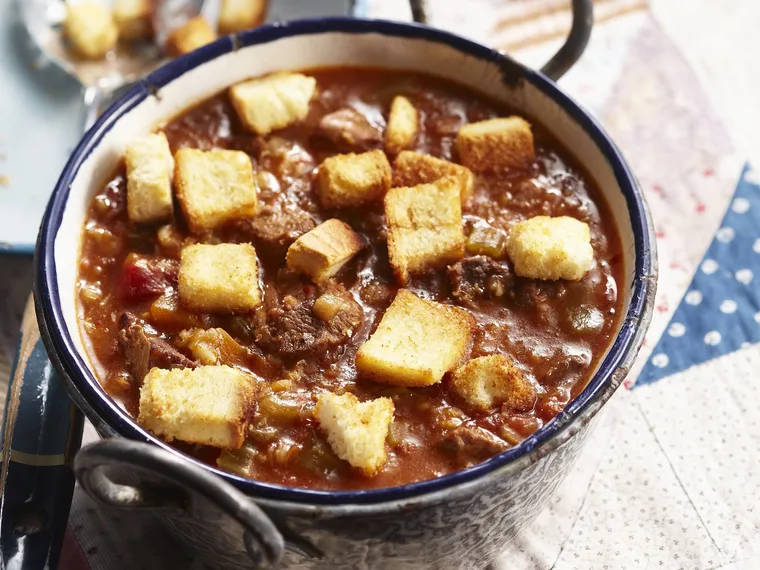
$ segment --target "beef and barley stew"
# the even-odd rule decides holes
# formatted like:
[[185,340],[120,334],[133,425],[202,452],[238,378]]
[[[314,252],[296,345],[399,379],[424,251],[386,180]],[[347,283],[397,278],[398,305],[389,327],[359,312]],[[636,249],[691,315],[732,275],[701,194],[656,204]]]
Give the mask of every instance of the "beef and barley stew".
[[558,414],[584,387],[613,338],[621,305],[618,290],[623,269],[619,239],[605,203],[589,178],[545,131],[470,90],[428,76],[367,69],[339,68],[275,74],[238,83],[126,146],[123,164],[92,200],[83,234],[78,280],[81,330],[101,384],[146,429],[207,464],[260,481],[316,489],[354,489],[393,486],[437,477],[478,463],[516,445]]

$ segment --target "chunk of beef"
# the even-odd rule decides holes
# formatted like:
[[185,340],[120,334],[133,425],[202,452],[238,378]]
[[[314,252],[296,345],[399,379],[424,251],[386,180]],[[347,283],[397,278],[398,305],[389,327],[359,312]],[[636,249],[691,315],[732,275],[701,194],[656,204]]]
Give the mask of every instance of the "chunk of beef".
[[134,380],[141,384],[146,374],[154,367],[167,369],[178,368],[192,368],[199,366],[197,362],[190,359],[176,349],[163,339],[153,336],[146,332],[146,327],[139,323],[139,319],[125,312],[121,320],[122,328],[119,334],[119,340],[125,359],[127,368]]
[[302,235],[314,228],[316,224],[309,214],[299,209],[287,209],[283,207],[264,207],[260,213],[251,219],[241,223],[244,230],[248,231],[259,241],[265,243],[268,252],[279,257],[283,255],[291,244]]
[[[362,323],[363,312],[361,307],[345,289],[332,285],[318,291],[296,294],[286,294],[279,298],[273,286],[266,289],[264,305],[255,315],[255,334],[257,343],[285,358],[321,357],[330,349],[341,345],[350,339]],[[328,294],[338,302],[332,301],[326,306],[324,295]]]
[[457,428],[446,435],[439,443],[441,449],[451,454],[459,465],[466,466],[476,464],[508,449],[509,444],[489,431],[477,426],[468,423]]
[[316,165],[314,158],[307,150],[296,142],[281,137],[273,136],[264,142],[259,158],[260,169],[275,174],[280,181],[286,183],[291,183],[295,180],[307,177],[314,169]]
[[[325,287],[321,288],[320,295],[314,302],[313,311],[328,327],[335,334],[339,334],[347,339],[351,337],[361,324],[363,317],[363,312],[362,308],[349,292],[339,285],[334,283],[330,283]],[[328,306],[326,312],[322,307]]]
[[323,137],[334,143],[339,150],[350,151],[364,151],[379,147],[383,140],[383,135],[380,129],[371,124],[365,116],[353,108],[344,108],[323,116],[318,126],[317,132]]
[[228,150],[238,150],[244,152],[256,160],[260,157],[263,151],[266,147],[266,137],[243,132],[242,134],[230,134],[226,147]]
[[449,267],[448,272],[449,281],[452,289],[452,295],[465,305],[474,305],[478,299],[487,298],[501,298],[507,294],[512,284],[512,276],[508,266],[504,263],[500,263],[489,257],[481,255],[473,257],[466,258]]
[[519,278],[514,281],[513,286],[509,292],[509,296],[515,304],[522,308],[534,310],[543,311],[548,307],[549,300],[561,297],[566,293],[566,285],[560,281],[554,281],[536,280],[524,278]]
[[591,365],[592,359],[592,354],[590,349],[567,347],[563,347],[553,352],[550,358],[547,359],[548,366],[544,370],[542,376],[539,376],[541,383],[547,386],[562,386],[570,385],[573,378],[579,378],[581,373]]
[[363,302],[374,307],[387,307],[390,303],[395,295],[397,289],[393,285],[376,281],[371,281],[361,286],[360,295]]
[[126,209],[127,181],[125,176],[119,175],[109,182],[103,192],[95,196],[93,200],[92,212],[97,220],[102,223],[107,224],[111,223],[123,215]]

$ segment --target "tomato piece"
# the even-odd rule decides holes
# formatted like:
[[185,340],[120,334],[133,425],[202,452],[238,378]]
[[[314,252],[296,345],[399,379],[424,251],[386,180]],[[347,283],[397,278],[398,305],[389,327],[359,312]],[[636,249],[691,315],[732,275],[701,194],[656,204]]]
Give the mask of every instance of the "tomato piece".
[[128,300],[137,300],[152,297],[164,293],[167,288],[176,284],[178,276],[178,264],[175,260],[159,258],[134,254],[130,254],[123,263],[121,277],[121,295]]

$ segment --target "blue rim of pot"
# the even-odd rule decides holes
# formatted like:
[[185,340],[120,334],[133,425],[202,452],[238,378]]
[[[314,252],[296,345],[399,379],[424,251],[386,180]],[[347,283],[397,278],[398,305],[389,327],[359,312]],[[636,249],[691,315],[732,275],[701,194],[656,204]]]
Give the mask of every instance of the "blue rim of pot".
[[[588,421],[619,386],[639,350],[652,313],[656,283],[657,265],[652,226],[643,195],[617,147],[593,118],[543,74],[526,68],[497,51],[447,32],[416,24],[351,18],[321,18],[273,24],[226,37],[166,64],[133,86],[107,109],[75,148],[58,181],[42,220],[36,254],[35,296],[42,335],[53,363],[64,378],[72,398],[103,435],[151,442],[215,473],[251,497],[302,504],[324,505],[375,504],[419,497],[472,482],[512,463],[536,458],[550,452],[564,440],[561,436],[572,424]],[[266,43],[295,35],[315,35],[329,32],[356,34],[380,34],[393,37],[416,38],[443,44],[498,66],[502,71],[505,82],[528,81],[552,98],[587,132],[611,166],[626,200],[634,236],[635,262],[631,301],[615,341],[585,389],[555,418],[518,445],[478,465],[430,480],[387,488],[351,491],[325,491],[290,487],[251,480],[221,471],[182,453],[145,431],[107,395],[78,351],[65,324],[59,297],[55,261],[55,241],[69,197],[70,186],[84,161],[119,119],[161,88],[190,70],[229,52],[252,45]]]

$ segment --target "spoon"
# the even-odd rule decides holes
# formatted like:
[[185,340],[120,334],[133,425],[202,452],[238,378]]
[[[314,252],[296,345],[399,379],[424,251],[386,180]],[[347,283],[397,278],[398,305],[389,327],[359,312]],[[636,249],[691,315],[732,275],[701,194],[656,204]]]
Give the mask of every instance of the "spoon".
[[32,41],[41,53],[43,61],[56,66],[77,80],[82,87],[85,112],[83,122],[84,131],[88,130],[96,120],[104,104],[115,91],[135,81],[160,65],[164,59],[163,46],[170,32],[194,16],[201,14],[209,21],[215,21],[218,2],[199,0],[165,0],[155,3],[153,22],[156,32],[154,42],[137,42],[119,45],[101,60],[86,60],[78,58],[69,47],[63,32],[63,25],[66,15],[66,2],[62,0],[18,0],[21,19]]

